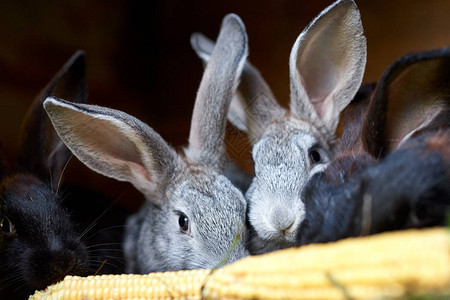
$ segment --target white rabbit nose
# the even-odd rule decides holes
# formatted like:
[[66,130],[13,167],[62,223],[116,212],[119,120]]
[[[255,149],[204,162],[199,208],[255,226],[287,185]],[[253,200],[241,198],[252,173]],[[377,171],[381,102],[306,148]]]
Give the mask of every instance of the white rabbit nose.
[[295,219],[295,214],[289,208],[279,207],[274,207],[271,211],[269,215],[269,221],[272,226],[277,230],[284,233],[286,231],[290,229],[294,223]]

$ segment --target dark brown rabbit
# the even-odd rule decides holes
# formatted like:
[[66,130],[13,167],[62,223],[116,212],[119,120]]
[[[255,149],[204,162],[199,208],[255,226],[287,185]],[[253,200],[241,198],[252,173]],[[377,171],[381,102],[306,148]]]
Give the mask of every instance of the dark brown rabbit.
[[36,98],[28,112],[22,126],[20,148],[16,164],[13,169],[8,168],[4,154],[0,155],[1,180],[0,189],[0,299],[24,299],[37,289],[41,289],[64,278],[67,274],[80,275],[87,274],[88,266],[87,251],[70,219],[68,211],[63,207],[61,198],[58,194],[59,182],[65,165],[70,157],[71,153],[60,140],[53,129],[43,108],[43,101],[49,96],[54,95],[71,99],[75,101],[86,101],[86,91],[85,60],[83,51],[77,51]]
[[[306,218],[297,237],[298,244],[333,241],[342,238],[405,228],[443,225],[450,210],[450,66],[450,47],[436,50],[406,55],[395,62],[385,73],[377,85],[368,105],[362,126],[362,132],[358,139],[348,132],[355,132],[354,128],[344,127],[343,138],[352,140],[343,145],[341,154],[334,159],[323,173],[315,175],[310,181],[304,191]],[[359,123],[350,123],[353,127]]]

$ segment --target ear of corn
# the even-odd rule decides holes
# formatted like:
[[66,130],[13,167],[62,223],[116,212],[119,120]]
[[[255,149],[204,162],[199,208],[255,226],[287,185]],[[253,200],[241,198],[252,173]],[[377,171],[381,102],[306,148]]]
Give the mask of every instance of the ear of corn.
[[409,294],[436,293],[450,293],[450,233],[445,229],[435,229],[399,231],[364,237],[347,239],[333,243],[311,245],[274,252],[266,255],[249,257],[215,272],[209,277],[203,291],[204,295],[209,298],[233,298],[248,299],[261,298],[284,299],[373,299],[401,297]]
[[211,270],[193,270],[189,271],[154,273],[146,275],[136,275],[132,274],[122,275],[108,275],[81,277],[77,276],[68,276],[62,281],[54,285],[49,287],[44,292],[37,292],[29,299],[58,299],[62,300],[71,299],[89,300],[106,299],[200,299],[202,286]]
[[264,255],[245,258],[221,269],[158,273],[143,275],[109,275],[84,277],[75,277],[69,276],[61,282],[50,287],[45,291],[36,293],[31,299],[196,299],[204,298],[211,299],[366,299],[395,298],[427,293],[450,294],[450,233],[444,228],[415,230],[386,233],[372,236],[348,239],[333,243],[311,245],[278,251]]

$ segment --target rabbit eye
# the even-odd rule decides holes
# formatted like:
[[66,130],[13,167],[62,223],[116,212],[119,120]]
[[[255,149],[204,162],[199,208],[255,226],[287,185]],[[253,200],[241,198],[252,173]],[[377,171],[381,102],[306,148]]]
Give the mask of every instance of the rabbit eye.
[[15,233],[15,228],[14,226],[7,217],[3,216],[0,216],[0,230],[7,234],[11,234]]
[[309,157],[312,164],[315,164],[320,162],[321,161],[321,157],[320,153],[316,150],[311,150],[309,153]]
[[184,214],[180,214],[178,221],[180,228],[181,232],[188,234],[190,234],[190,225],[188,217]]

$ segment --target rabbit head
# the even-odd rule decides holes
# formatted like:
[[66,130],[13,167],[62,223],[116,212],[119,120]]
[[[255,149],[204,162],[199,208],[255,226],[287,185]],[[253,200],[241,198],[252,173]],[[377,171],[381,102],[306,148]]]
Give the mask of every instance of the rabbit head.
[[27,114],[22,126],[20,152],[14,169],[7,168],[3,154],[1,155],[0,214],[0,295],[4,293],[15,299],[25,297],[35,290],[43,288],[62,279],[68,274],[83,275],[87,270],[87,251],[79,236],[70,220],[70,216],[62,204],[62,200],[58,194],[58,186],[64,167],[71,155],[54,131],[42,106],[44,100],[50,96],[66,97],[75,101],[84,101],[86,97],[85,53],[77,51],[34,101]]
[[[353,151],[346,149],[334,159],[323,173],[315,175],[305,188],[303,193],[307,215],[298,236],[299,244],[332,241],[341,238],[404,228],[443,225],[450,210],[450,90],[447,85],[450,78],[450,48],[434,50],[406,55],[398,60],[388,68],[378,83],[369,102],[363,123],[359,141]],[[346,128],[344,123],[344,136],[351,137],[346,131],[355,132],[352,128]]]
[[248,53],[247,38],[244,26],[236,15],[231,14],[224,18],[216,47],[206,68],[196,97],[188,145],[182,153],[178,153],[150,127],[126,113],[103,107],[71,103],[57,98],[48,98],[44,105],[60,137],[78,158],[90,168],[106,176],[132,183],[145,197],[147,201],[137,214],[130,217],[127,223],[125,242],[125,252],[128,272],[145,273],[155,271],[177,270],[214,267],[222,260],[230,262],[249,254],[240,239],[233,252],[232,242],[240,234],[245,222],[246,202],[241,192],[223,175],[224,155],[224,137],[227,111]]
[[[245,65],[237,95],[231,103],[228,118],[237,128],[247,132],[251,144],[255,170],[255,176],[246,194],[250,232],[249,247],[252,253],[261,253],[294,245],[296,233],[304,216],[304,205],[300,198],[301,190],[312,175],[323,170],[335,152],[337,143],[335,133],[340,113],[355,95],[361,83],[366,61],[366,45],[358,9],[352,0],[343,0],[336,2],[327,8],[298,36],[290,55],[290,85],[291,91],[290,110],[286,110],[278,104],[269,87],[259,73],[248,61]],[[203,36],[197,33],[192,43],[194,49],[203,60],[207,61],[214,45]]]

